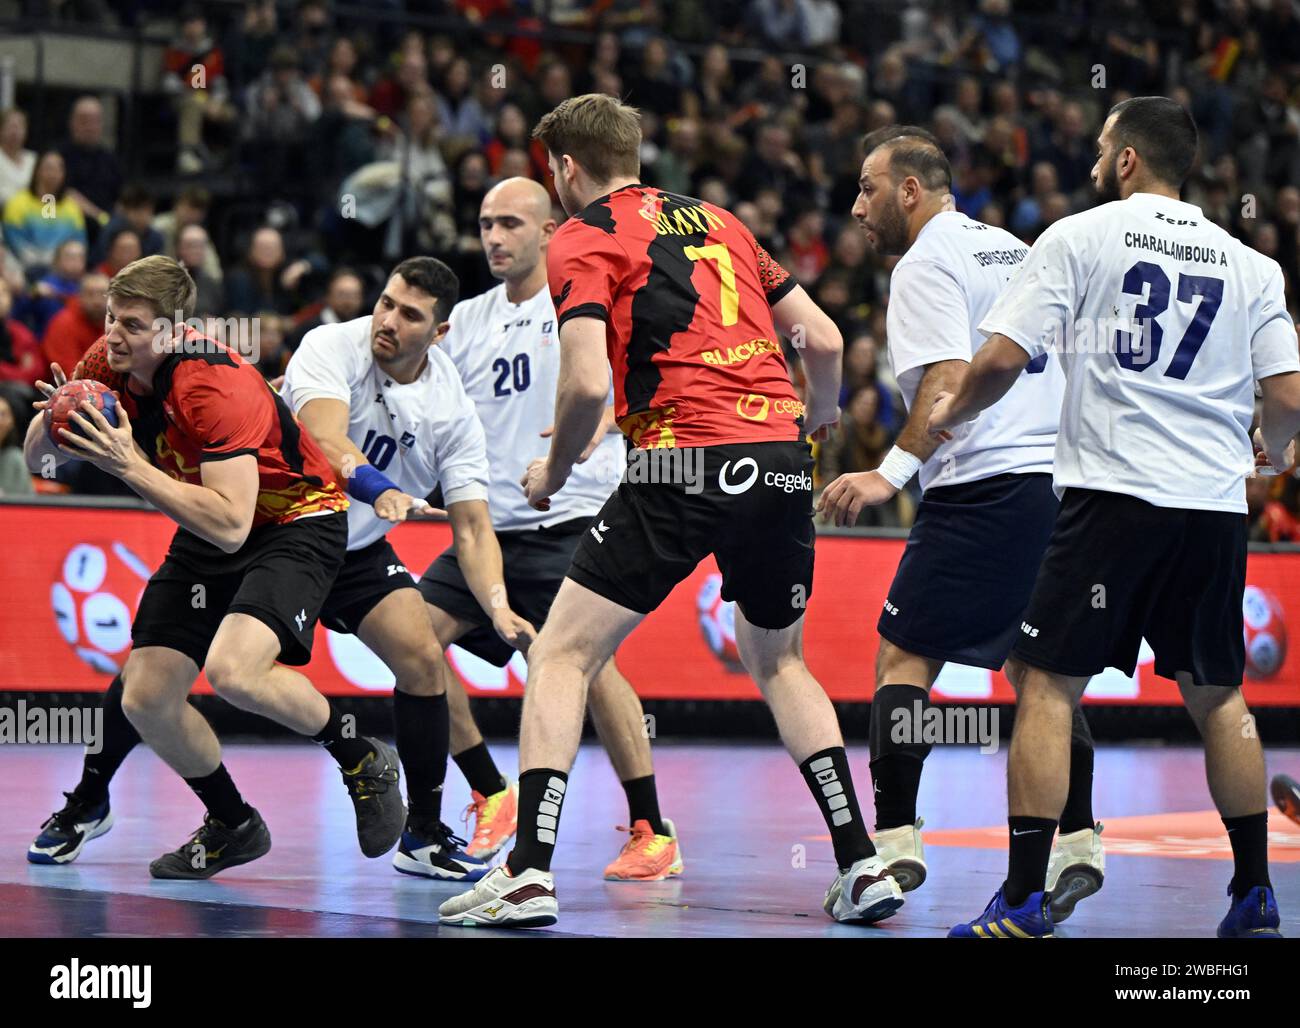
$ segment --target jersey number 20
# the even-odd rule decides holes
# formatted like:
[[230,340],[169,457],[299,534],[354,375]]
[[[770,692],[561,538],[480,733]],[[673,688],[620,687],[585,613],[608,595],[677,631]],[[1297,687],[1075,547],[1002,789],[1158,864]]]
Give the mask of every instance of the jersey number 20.
[[512,361],[504,358],[498,358],[493,362],[492,369],[497,375],[494,384],[494,396],[509,396],[512,390],[517,393],[525,391],[530,386],[531,376],[528,354],[522,353],[515,356]]

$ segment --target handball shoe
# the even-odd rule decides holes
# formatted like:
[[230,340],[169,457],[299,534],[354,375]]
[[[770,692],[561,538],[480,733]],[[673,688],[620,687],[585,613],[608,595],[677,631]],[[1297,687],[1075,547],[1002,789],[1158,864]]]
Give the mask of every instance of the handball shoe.
[[449,827],[436,818],[427,821],[410,816],[393,859],[393,866],[402,873],[442,880],[475,882],[489,871],[488,864],[463,852],[467,841],[452,834]]
[[1265,887],[1254,887],[1240,901],[1232,900],[1231,884],[1228,889],[1230,909],[1217,928],[1218,938],[1281,938],[1279,910],[1272,889]]
[[828,915],[840,923],[871,924],[892,916],[904,903],[901,889],[896,879],[889,874],[879,854],[857,861],[849,869],[839,871],[826,894],[823,908]]
[[1104,881],[1105,856],[1100,837],[1104,826],[1098,821],[1093,827],[1066,834],[1058,834],[1053,846],[1046,876],[1046,890],[1049,895],[1053,924],[1059,924],[1070,916],[1079,901],[1100,891]]
[[492,926],[515,928],[545,927],[557,923],[558,908],[553,877],[550,873],[528,868],[514,877],[504,864],[491,870],[468,891],[442,903],[439,908],[440,924],[463,927]]
[[480,860],[487,861],[507,845],[516,833],[518,810],[518,784],[512,781],[503,789],[486,797],[476,791],[472,792],[472,802],[466,809],[463,820],[468,826],[471,815],[474,819],[474,825],[469,833],[471,842],[464,851],[470,856]]
[[150,864],[150,876],[159,879],[200,880],[209,878],[225,869],[250,862],[266,854],[271,848],[270,833],[260,814],[255,809],[244,824],[231,828],[206,813],[203,825],[193,833],[190,839],[176,850],[157,859]]
[[62,809],[54,813],[43,823],[41,832],[26,852],[28,861],[35,864],[61,864],[73,861],[80,853],[87,842],[108,832],[114,821],[107,796],[99,803],[88,803],[78,799],[74,793],[64,793],[67,802]]
[[400,841],[406,821],[406,810],[399,788],[399,760],[395,750],[379,739],[365,738],[373,750],[356,769],[340,771],[354,805],[359,843],[364,855],[371,858],[382,856]]
[[954,926],[948,933],[948,938],[1053,938],[1053,925],[1047,891],[1032,893],[1020,906],[1010,907],[1004,899],[1003,888],[999,889],[978,919]]
[[604,879],[611,881],[659,881],[682,873],[685,865],[673,822],[665,817],[662,823],[667,834],[661,835],[654,833],[648,821],[639,818],[630,829],[620,825],[616,830],[630,832],[631,837],[615,860],[605,868]]
[[874,833],[872,840],[881,859],[885,864],[887,872],[897,881],[902,892],[909,892],[919,887],[927,878],[927,867],[924,857],[924,848],[920,831],[925,821],[918,818],[914,825],[903,825]]

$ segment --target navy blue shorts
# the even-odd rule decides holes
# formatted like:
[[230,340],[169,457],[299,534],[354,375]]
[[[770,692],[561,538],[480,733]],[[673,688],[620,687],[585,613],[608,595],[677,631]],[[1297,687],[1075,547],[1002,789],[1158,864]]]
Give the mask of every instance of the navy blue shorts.
[[925,492],[877,626],[880,635],[903,650],[932,659],[998,670],[1020,635],[1020,626],[1059,510],[1050,475],[1008,473],[973,482],[930,488]]

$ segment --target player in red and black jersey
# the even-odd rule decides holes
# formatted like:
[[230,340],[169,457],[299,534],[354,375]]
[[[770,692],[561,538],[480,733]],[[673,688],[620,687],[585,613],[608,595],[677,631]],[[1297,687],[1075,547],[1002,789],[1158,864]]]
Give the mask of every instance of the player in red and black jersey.
[[[731,212],[639,183],[640,117],[613,97],[592,94],[567,100],[541,120],[533,135],[546,145],[558,195],[570,217],[551,240],[547,264],[561,341],[561,370],[551,451],[530,467],[522,483],[532,505],[545,510],[599,425],[613,372],[616,419],[630,442],[628,473],[582,540],[544,628],[531,648],[521,736],[517,843],[506,864],[439,909],[443,923],[529,926],[553,923],[558,913],[550,867],[569,769],[578,749],[587,685],[625,636],[711,553],[723,576],[722,597],[737,601],[736,637],[742,659],[771,707],[788,750],[800,767],[830,830],[840,871],[825,898],[824,909],[837,920],[870,923],[887,917],[902,905],[902,894],[877,857],[860,814],[834,709],[802,659],[802,617],[811,588],[813,563],[812,458],[805,436],[820,439],[837,419],[842,339],[831,321],[766,253]],[[802,399],[792,386],[776,330],[801,345],[809,392]]]
[[34,863],[64,863],[74,858],[86,841],[111,826],[106,781],[137,739],[142,737],[194,790],[207,808],[204,824],[184,845],[150,864],[153,877],[197,879],[257,858],[270,849],[270,835],[259,813],[246,803],[223,765],[219,742],[205,719],[185,701],[201,667],[216,692],[236,706],[270,718],[324,745],[338,762],[355,806],[360,844],[368,856],[379,856],[398,842],[404,822],[396,752],[380,741],[356,736],[306,677],[286,666],[308,663],[317,614],[343,561],[347,538],[346,499],[323,453],[257,371],[236,352],[185,325],[195,301],[195,284],[180,263],[158,255],[129,264],[110,283],[105,335],[87,354],[76,371],[117,389],[119,424],[115,427],[87,403],[57,447],[47,437],[41,419],[34,419],[25,444],[29,468],[72,457],[90,461],[123,481],[179,525],[168,554],[141,597],[132,629],[133,650],[105,698],[106,735],[114,740],[110,752],[87,756],[82,781],[28,852]]

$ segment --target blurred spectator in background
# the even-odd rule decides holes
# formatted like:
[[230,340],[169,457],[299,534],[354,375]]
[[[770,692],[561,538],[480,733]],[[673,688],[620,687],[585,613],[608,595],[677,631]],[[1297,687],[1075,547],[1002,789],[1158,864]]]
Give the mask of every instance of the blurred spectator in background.
[[204,125],[208,122],[224,125],[232,121],[236,113],[229,101],[229,86],[226,78],[223,52],[210,35],[206,18],[199,6],[188,6],[180,14],[180,36],[163,54],[162,89],[172,97],[178,123],[177,171],[192,174],[202,171],[208,162],[208,151],[204,144]]
[[264,226],[254,231],[244,264],[226,277],[226,291],[229,315],[250,316],[259,311],[273,311],[280,314],[290,314],[295,308],[298,285],[304,275],[312,269],[310,263],[304,259],[288,262],[281,232],[271,226]]
[[36,395],[33,390],[30,394],[13,382],[0,382],[0,496],[22,496],[34,493],[32,478],[27,468],[22,446],[30,418],[30,404]]
[[38,343],[30,329],[12,317],[13,298],[7,283],[0,281],[0,381],[16,381],[31,386],[42,376],[45,369],[41,361]]
[[[174,258],[178,256],[178,242],[180,233],[190,225],[205,226],[211,205],[211,195],[207,189],[197,186],[188,186],[176,198],[172,210],[156,215],[153,220],[153,226],[163,238],[163,253]],[[224,276],[219,256],[209,238],[206,254],[204,269],[214,281],[221,282]]]
[[154,198],[142,185],[128,184],[122,190],[117,202],[115,212],[99,234],[99,239],[92,252],[91,263],[99,263],[107,258],[112,241],[122,229],[128,229],[136,234],[141,250],[141,256],[150,256],[164,252],[165,242],[162,233],[153,226],[156,207]]
[[212,248],[206,228],[199,224],[190,224],[181,230],[175,258],[184,266],[195,282],[197,293],[194,311],[195,317],[225,316],[225,294],[222,280],[213,277],[209,269]]
[[66,375],[70,377],[85,351],[104,333],[107,304],[108,277],[97,271],[88,273],[82,277],[79,290],[51,320],[41,341],[41,350],[45,366],[58,363]]
[[[881,422],[879,416],[880,393],[877,388],[867,385],[855,391],[843,409],[839,431],[834,438],[821,446],[818,457],[818,480],[824,483],[833,481],[839,474],[876,469],[893,443],[893,435]],[[911,524],[912,501],[907,491],[902,491],[888,503],[877,507],[864,507],[856,524],[862,526],[899,527]]]
[[291,352],[296,351],[306,333],[320,326],[353,320],[363,314],[364,298],[364,283],[357,273],[347,268],[338,268],[330,275],[323,303],[319,311],[292,330],[286,340],[287,349]]
[[28,127],[26,115],[15,107],[0,112],[0,211],[9,198],[28,186],[31,181],[37,157],[34,151],[25,148]]
[[56,151],[47,151],[38,158],[29,186],[10,197],[4,208],[3,216],[5,245],[22,267],[29,282],[39,280],[48,269],[60,244],[70,239],[86,243],[86,225],[81,209],[67,193],[64,158]]
[[116,154],[104,141],[103,105],[95,96],[83,96],[74,103],[69,119],[69,139],[58,148],[65,163],[68,194],[78,205],[90,226],[93,239],[99,225],[107,221],[122,184],[122,174]]
[[286,333],[289,319],[276,311],[260,311],[253,320],[256,332],[256,349],[244,347],[241,352],[256,365],[259,371],[268,382],[273,381],[283,375],[285,367],[291,354],[286,345]]
[[104,260],[95,268],[110,279],[129,264],[143,256],[140,238],[133,228],[123,226],[114,230],[107,240],[107,249]]
[[53,263],[48,272],[43,276],[20,297],[15,298],[14,315],[30,328],[36,339],[42,339],[50,321],[80,289],[80,281],[86,270],[86,248],[80,240],[70,239],[64,241],[56,251]]
[[303,179],[301,163],[310,128],[321,114],[321,102],[303,78],[299,55],[290,47],[280,46],[272,53],[268,69],[249,87],[246,101],[247,115],[244,124],[244,136],[252,145],[250,156],[254,172],[264,184],[279,184],[283,193],[299,193],[301,186],[291,187],[290,182]]

